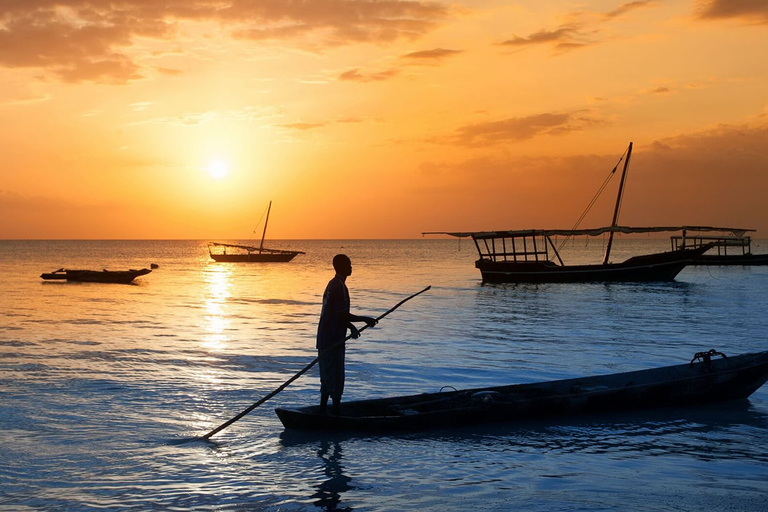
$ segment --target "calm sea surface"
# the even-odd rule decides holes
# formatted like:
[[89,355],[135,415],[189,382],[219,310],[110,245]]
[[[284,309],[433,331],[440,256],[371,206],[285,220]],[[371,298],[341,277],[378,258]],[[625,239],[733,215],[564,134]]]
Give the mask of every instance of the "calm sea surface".
[[[514,510],[547,511],[649,510],[654,511],[768,511],[768,386],[759,390],[747,401],[697,408],[381,436],[286,436],[273,407],[314,403],[320,398],[316,368],[208,442],[181,442],[209,431],[278,387],[315,358],[314,340],[322,293],[333,272],[329,260],[340,251],[352,257],[354,271],[348,281],[354,313],[378,316],[405,297],[431,284],[432,290],[408,302],[348,346],[347,400],[461,388],[575,377],[687,363],[696,352],[714,348],[729,355],[768,349],[768,267],[688,267],[672,283],[630,284],[481,285],[472,242],[449,240],[403,241],[277,241],[270,246],[307,251],[288,264],[220,264],[209,259],[204,241],[0,241],[0,442],[0,510],[258,510],[277,511]],[[131,285],[43,282],[38,275],[60,268],[120,269],[148,267],[154,262],[160,267]],[[563,254],[571,263],[601,256],[602,240],[568,242]],[[633,253],[668,249],[665,240],[617,241],[616,260]],[[768,252],[764,243],[753,245],[754,252]]]

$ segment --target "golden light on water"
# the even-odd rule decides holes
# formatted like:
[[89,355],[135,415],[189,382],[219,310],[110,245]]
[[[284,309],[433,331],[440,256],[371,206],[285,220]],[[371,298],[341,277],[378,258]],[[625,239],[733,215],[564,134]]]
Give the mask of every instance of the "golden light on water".
[[205,319],[205,325],[206,333],[202,342],[202,347],[210,351],[218,352],[227,348],[230,337],[226,332],[231,326],[231,322],[228,316],[227,300],[231,297],[232,277],[232,270],[224,266],[214,266],[207,269],[204,273],[205,284],[204,301],[206,314]]

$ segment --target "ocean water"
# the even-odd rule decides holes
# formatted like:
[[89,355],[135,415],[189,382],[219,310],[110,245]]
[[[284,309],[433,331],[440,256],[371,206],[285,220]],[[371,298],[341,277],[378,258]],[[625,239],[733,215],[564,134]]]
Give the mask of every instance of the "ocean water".
[[[279,241],[270,245],[307,251],[288,264],[223,264],[210,261],[203,241],[0,241],[0,442],[0,510],[148,510],[385,511],[402,510],[457,511],[472,510],[589,511],[608,510],[691,511],[723,510],[760,511],[768,510],[768,387],[761,388],[749,400],[707,407],[581,417],[550,422],[531,422],[380,436],[285,434],[273,407],[314,403],[320,398],[316,368],[208,442],[183,442],[211,430],[272,391],[315,358],[314,338],[322,293],[332,275],[331,256],[343,251],[353,259],[353,275],[348,279],[354,313],[378,316],[404,298],[431,284],[432,289],[408,302],[348,345],[346,400],[435,391],[583,376],[686,363],[699,351],[716,349],[730,355],[768,349],[768,267],[688,267],[672,283],[622,284],[482,285],[473,264],[477,252],[469,241],[423,239],[403,241]],[[45,282],[38,275],[59,268],[123,269],[149,267],[152,262],[160,266],[131,285]],[[601,257],[602,240],[568,242],[562,256],[573,263]],[[615,258],[667,248],[667,241],[618,239]],[[762,244],[753,244],[754,252],[768,252]]]

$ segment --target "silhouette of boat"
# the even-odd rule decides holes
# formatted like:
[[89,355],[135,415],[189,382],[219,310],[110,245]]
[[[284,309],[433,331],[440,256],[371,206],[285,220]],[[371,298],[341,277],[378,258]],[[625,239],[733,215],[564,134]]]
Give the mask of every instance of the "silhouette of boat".
[[578,415],[675,407],[686,407],[747,398],[768,380],[768,351],[731,357],[712,350],[695,354],[691,363],[630,372],[526,384],[521,384],[366,400],[342,402],[339,415],[322,413],[319,406],[291,408],[277,407],[276,413],[286,429],[362,432],[383,432],[409,430],[438,429],[495,422],[512,422],[546,418],[558,418]]
[[[587,282],[591,281],[614,282],[655,281],[672,281],[680,271],[709,249],[711,245],[706,244],[696,247],[683,247],[672,251],[636,256],[619,263],[609,262],[614,233],[645,233],[667,231],[680,231],[680,227],[629,227],[617,225],[627,171],[632,151],[632,142],[628,147],[611,226],[592,229],[549,230],[539,229],[467,232],[424,232],[423,235],[442,234],[457,237],[472,237],[480,257],[474,264],[480,270],[483,282],[500,283]],[[582,235],[597,236],[605,233],[609,235],[602,263],[570,265],[564,263],[551,237],[559,235],[567,237]],[[611,172],[608,179],[615,173],[618,163]]]
[[[751,237],[746,233],[756,231],[752,229],[721,228],[683,228],[681,235],[671,237],[672,249],[685,248],[696,248],[705,245],[709,245],[709,250],[693,260],[692,265],[716,265],[720,266],[757,265],[768,265],[768,254],[752,254]],[[696,232],[701,230],[708,231],[703,234]],[[712,231],[719,231],[713,234]]]
[[144,268],[137,270],[132,269],[128,270],[116,271],[104,270],[100,271],[88,270],[77,270],[61,268],[50,273],[43,273],[40,277],[45,280],[63,280],[75,282],[91,282],[106,283],[129,284],[137,277],[148,274],[152,270]]
[[[288,262],[300,254],[306,254],[300,251],[273,249],[265,248],[264,243],[272,202],[270,201],[266,216],[265,223],[261,240],[259,247],[235,244],[213,242],[209,242],[208,247],[210,257],[217,262]],[[235,252],[227,252],[233,250]]]

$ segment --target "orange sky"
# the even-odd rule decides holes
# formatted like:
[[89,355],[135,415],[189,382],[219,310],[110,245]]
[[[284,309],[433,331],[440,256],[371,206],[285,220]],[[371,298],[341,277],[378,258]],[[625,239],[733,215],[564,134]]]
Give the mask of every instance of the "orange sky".
[[[757,0],[522,1],[226,0],[0,0],[0,238],[189,238],[194,239],[249,238],[270,199],[274,202],[268,238],[416,238],[422,231],[548,228],[570,228],[631,141],[635,143],[620,224],[628,225],[705,224],[758,229],[755,238],[768,238],[768,58],[768,2]],[[581,227],[609,225],[618,176]]]

